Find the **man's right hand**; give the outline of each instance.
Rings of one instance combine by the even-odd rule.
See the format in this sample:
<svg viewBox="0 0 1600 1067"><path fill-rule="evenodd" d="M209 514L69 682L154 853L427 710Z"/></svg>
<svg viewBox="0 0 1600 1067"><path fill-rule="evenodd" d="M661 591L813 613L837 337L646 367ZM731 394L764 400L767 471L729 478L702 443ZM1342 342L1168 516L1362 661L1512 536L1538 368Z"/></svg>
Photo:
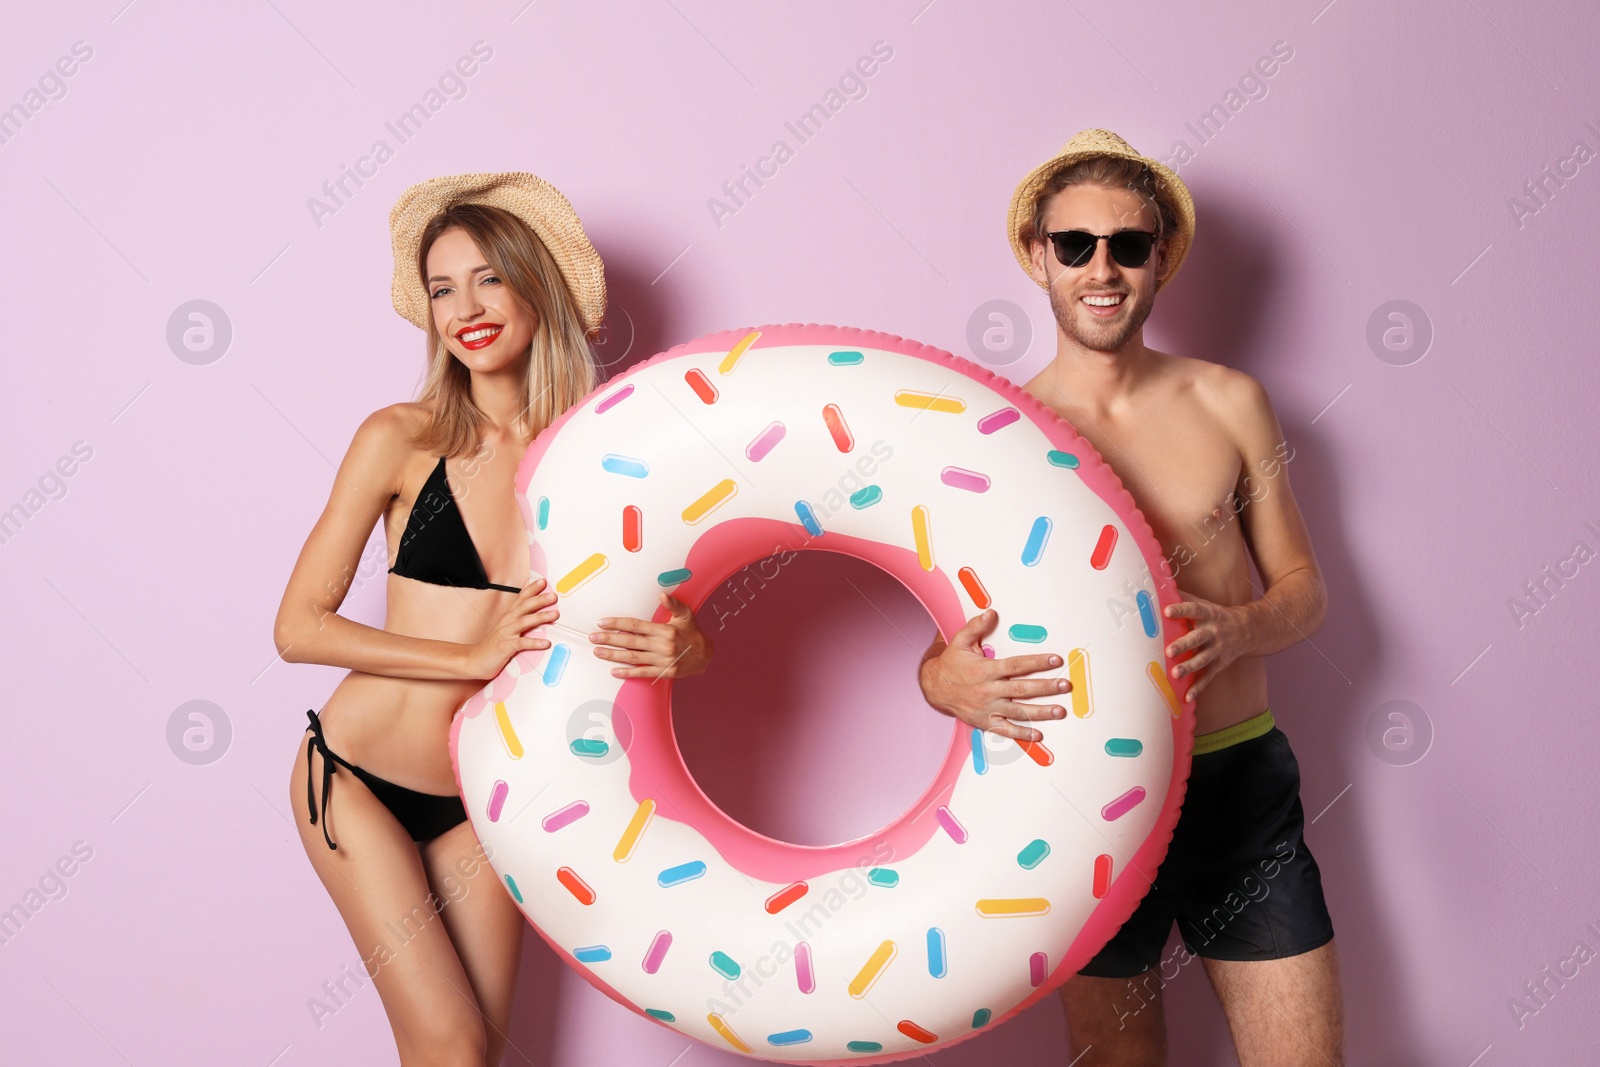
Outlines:
<svg viewBox="0 0 1600 1067"><path fill-rule="evenodd" d="M1061 658L1053 654L1039 654L990 659L985 656L980 642L997 625L997 612L990 608L969 620L946 645L938 638L925 654L919 669L919 680L924 697L932 707L975 728L992 732L1020 741L1042 741L1042 733L1023 724L1029 720L1060 719L1066 714L1060 705L1021 703L1023 697L1056 697L1071 690L1070 682L1063 678L1024 678L1019 676L1061 667Z"/></svg>

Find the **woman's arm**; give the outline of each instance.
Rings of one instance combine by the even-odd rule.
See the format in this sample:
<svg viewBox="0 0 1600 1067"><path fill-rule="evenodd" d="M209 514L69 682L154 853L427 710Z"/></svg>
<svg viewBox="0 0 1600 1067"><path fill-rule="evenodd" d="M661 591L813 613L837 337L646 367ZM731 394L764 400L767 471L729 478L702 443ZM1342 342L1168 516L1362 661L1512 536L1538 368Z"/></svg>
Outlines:
<svg viewBox="0 0 1600 1067"><path fill-rule="evenodd" d="M275 621L273 635L280 655L285 661L319 663L385 676L424 679L468 679L470 646L454 642L409 637L344 619L338 612L371 531L399 490L409 444L403 413L393 406L374 413L361 424L338 470L327 505L312 530L293 568Z"/></svg>

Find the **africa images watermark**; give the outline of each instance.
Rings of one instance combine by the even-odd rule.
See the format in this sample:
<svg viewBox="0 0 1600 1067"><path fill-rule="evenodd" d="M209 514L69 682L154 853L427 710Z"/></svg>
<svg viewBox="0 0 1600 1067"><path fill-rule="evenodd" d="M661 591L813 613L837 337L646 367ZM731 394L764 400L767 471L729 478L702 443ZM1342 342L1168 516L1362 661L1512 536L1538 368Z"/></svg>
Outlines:
<svg viewBox="0 0 1600 1067"><path fill-rule="evenodd" d="M810 972L809 940L850 903L862 900L872 889L871 869L893 860L893 849L886 840L878 840L868 855L864 855L840 876L837 887L831 887L819 894L809 908L783 924L783 929L790 937L776 939L767 952L750 964L732 963L737 969L732 978L724 978L722 998L708 997L705 1011L730 1019L779 973L779 969L791 963ZM753 982L754 988L746 988Z"/></svg>
<svg viewBox="0 0 1600 1067"><path fill-rule="evenodd" d="M1261 502L1271 493L1271 482L1295 456L1295 450L1284 440L1277 445L1272 456L1260 458L1257 465L1262 477L1258 480L1248 473L1243 476L1239 488L1232 492L1218 509L1223 515L1208 514L1201 523L1189 522L1190 528L1200 535L1197 548L1186 542L1176 542L1171 553L1163 558L1162 565L1166 580L1175 582L1180 569L1196 559L1199 551L1227 529L1235 517L1239 516L1247 504ZM1107 598L1107 606L1113 620L1120 629L1128 618L1139 616L1138 594L1142 591L1153 600L1156 594L1150 571L1147 566L1139 583L1130 579L1123 582L1124 598Z"/></svg>
<svg viewBox="0 0 1600 1067"><path fill-rule="evenodd" d="M1195 159L1198 148L1217 138L1228 122L1245 108L1247 103L1264 99L1269 93L1268 82L1294 57L1294 49L1286 40L1278 40L1271 45L1270 54L1262 56L1238 78L1235 86L1228 89L1220 102L1215 103L1192 122L1184 122L1185 129L1196 139L1193 147L1182 137L1175 141L1168 155L1160 161L1177 171Z"/></svg>
<svg viewBox="0 0 1600 1067"><path fill-rule="evenodd" d="M323 183L320 196L307 197L306 206L315 227L320 230L326 217L337 214L365 184L365 179L376 177L379 167L395 157L397 148L409 142L448 102L462 100L469 92L468 82L494 55L494 49L480 38L470 46L470 55L462 55L436 79L436 83L425 90L420 99L393 119L383 124L394 145L382 137L375 140L364 155L358 157L353 165L341 164L338 176Z"/></svg>
<svg viewBox="0 0 1600 1067"><path fill-rule="evenodd" d="M306 1005L317 1028L322 1029L326 1021L351 1003L357 993L375 977L381 967L397 958L399 952L426 928L448 904L460 902L470 891L472 885L467 881L477 874L480 864L489 862L491 849L479 841L472 854L457 860L456 869L464 880L458 881L453 874L446 873L442 881L445 897L441 898L430 889L427 899L398 919L384 923L384 931L394 939L392 951L388 941L380 940L369 956L362 958L364 976L353 972L347 964L343 965L338 976L322 983L322 997L307 997Z"/></svg>
<svg viewBox="0 0 1600 1067"><path fill-rule="evenodd" d="M720 196L707 197L706 204L714 226L721 230L727 217L737 214L767 182L778 175L782 166L794 159L799 148L814 139L834 116L841 112L848 102L864 99L869 91L868 81L894 56L894 50L886 41L878 40L871 45L870 54L861 56L823 93L820 101L813 104L793 120L783 122L786 135L775 139L766 152L755 160L754 165L741 164L738 176L723 182Z"/></svg>
<svg viewBox="0 0 1600 1067"><path fill-rule="evenodd" d="M1524 983L1521 995L1508 998L1506 1003L1519 1031L1525 1028L1528 1019L1549 1007L1568 982L1577 978L1583 967L1596 958L1596 952L1585 940L1576 940L1569 955L1559 959L1552 965L1545 966L1535 978ZM1592 920L1583 927L1591 935L1600 940L1600 928Z"/></svg>
<svg viewBox="0 0 1600 1067"><path fill-rule="evenodd" d="M1543 567L1539 576L1524 582L1522 595L1507 598L1507 606L1520 632L1526 628L1528 620L1547 608L1569 582L1577 578L1581 568L1596 558L1596 550L1583 539L1578 539L1567 556ZM1600 543L1600 530L1593 521L1585 522L1585 529Z"/></svg>
<svg viewBox="0 0 1600 1067"><path fill-rule="evenodd" d="M1251 904L1259 904L1269 896L1271 887L1267 883L1295 858L1296 850L1285 841L1275 847L1273 857L1259 861L1260 877L1253 873L1243 876L1237 890L1230 889L1224 898L1192 931L1197 937L1197 948L1202 948L1221 935L1229 924ZM1171 953L1141 975L1128 979L1126 1000L1130 997L1138 1001L1137 1006L1127 1010L1120 1004L1113 1005L1119 1021L1119 1030L1125 1028L1129 1017L1136 1015L1152 1002L1140 994L1140 987L1150 993L1150 983L1154 980L1157 992L1177 978L1185 965L1195 959L1198 953L1191 951L1189 935L1180 929L1180 940Z"/></svg>
<svg viewBox="0 0 1600 1067"><path fill-rule="evenodd" d="M753 601L754 595L777 577L782 568L798 556L801 551L824 532L820 529L814 532L808 529L805 536L798 545L788 544L773 545L773 553L744 569L741 577L726 579L707 604L713 611L718 631L725 628L727 620L737 615ZM848 504L858 510L878 502L882 489L869 481L878 471L880 463L889 461L894 455L893 447L880 438L847 469L822 493L820 501L808 501L812 518L819 526ZM752 577L757 588L751 590Z"/></svg>

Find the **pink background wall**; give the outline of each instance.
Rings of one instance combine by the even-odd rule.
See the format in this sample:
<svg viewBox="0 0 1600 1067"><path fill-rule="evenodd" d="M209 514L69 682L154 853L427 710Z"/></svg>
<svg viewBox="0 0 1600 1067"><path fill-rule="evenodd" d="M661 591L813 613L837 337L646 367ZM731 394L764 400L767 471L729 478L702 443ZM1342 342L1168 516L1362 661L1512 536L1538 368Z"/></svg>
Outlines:
<svg viewBox="0 0 1600 1067"><path fill-rule="evenodd" d="M572 198L607 264L614 307L607 356L622 364L698 334L754 322L820 321L888 330L989 362L1020 383L1051 359L1053 326L1045 299L1012 262L1001 224L1014 182L1082 126L1109 126L1158 157L1185 140L1200 226L1191 258L1150 319L1151 344L1244 368L1267 384L1296 455L1291 470L1333 598L1322 632L1270 661L1273 708L1300 755L1311 846L1321 863L1344 958L1352 1064L1578 1063L1590 1057L1600 969L1586 965L1540 1007L1522 987L1600 936L1595 860L1597 721L1581 673L1594 647L1600 563L1580 564L1519 622L1508 603L1584 544L1600 551L1593 301L1600 192L1600 81L1593 53L1600 22L1591 4L1325 2L1186 4L733 4L707 0L367 5L367 13L298 0L222 5L107 2L9 7L0 49L0 107L45 90L0 147L1 280L9 329L0 506L28 511L0 547L6 625L0 907L39 905L0 948L6 1059L19 1062L316 1064L396 1062L381 1006L370 985L318 1028L306 1002L359 958L293 835L284 794L306 707L320 705L339 672L274 662L270 624L288 572L355 426L371 410L411 395L421 366L419 334L390 310L387 211L405 185L441 173L530 168ZM949 724L918 705L911 671L929 620L908 594L866 566L825 558L798 562L729 626L716 674L680 688L691 765L728 758L712 731L733 716L749 731L744 765L712 793L753 826L804 840L841 840L895 815L931 773ZM733 1061L623 1012L562 967L530 933L508 1064L713 1064ZM1050 1001L934 1062L1066 1062L1063 1014ZM1199 968L1189 967L1167 988L1178 1063L1232 1064L1226 1031ZM879 40L894 53L808 144L785 130ZM404 145L385 129L480 40L493 53ZM196 354L168 341L168 320L189 300L213 301L232 325L229 347ZM1020 306L1033 341L1006 353L971 349L973 314L994 299ZM783 138L795 153L737 212L715 221L706 201ZM1202 143L1189 129L1279 42L1293 54ZM184 762L167 724L196 699L222 709L209 764ZM1411 301L1432 342L1395 353L1368 343L1368 322L1391 300ZM394 154L319 226L306 202L383 138ZM760 647L807 640L835 671L779 651L783 692L716 706L757 684ZM1395 700L1410 702L1418 753L1373 742ZM381 561L346 601L352 618L381 619ZM1568 175L1534 201L1525 188L1547 165ZM849 742L823 745L800 718Z"/></svg>

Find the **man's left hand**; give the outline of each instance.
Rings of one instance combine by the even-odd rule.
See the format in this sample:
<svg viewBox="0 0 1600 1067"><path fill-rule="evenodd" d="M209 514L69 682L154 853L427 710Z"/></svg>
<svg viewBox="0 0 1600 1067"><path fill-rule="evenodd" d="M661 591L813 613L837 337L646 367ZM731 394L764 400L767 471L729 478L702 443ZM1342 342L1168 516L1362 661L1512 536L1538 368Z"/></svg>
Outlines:
<svg viewBox="0 0 1600 1067"><path fill-rule="evenodd" d="M1175 680L1201 671L1188 688L1185 700L1192 703L1214 677L1248 651L1248 631L1244 610L1218 604L1192 594L1184 594L1186 599L1165 609L1165 617L1192 620L1192 630L1167 646L1167 655L1175 658L1191 651L1195 654L1172 667L1171 677Z"/></svg>

